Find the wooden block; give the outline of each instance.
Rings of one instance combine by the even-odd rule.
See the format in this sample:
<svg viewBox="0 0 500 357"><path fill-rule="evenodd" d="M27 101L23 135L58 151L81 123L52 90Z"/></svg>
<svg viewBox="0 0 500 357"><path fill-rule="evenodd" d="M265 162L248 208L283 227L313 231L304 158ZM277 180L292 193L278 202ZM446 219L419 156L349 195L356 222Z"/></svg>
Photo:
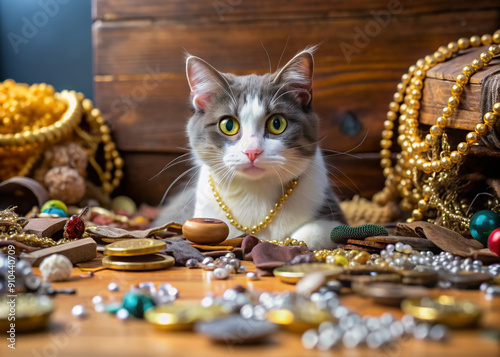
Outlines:
<svg viewBox="0 0 500 357"><path fill-rule="evenodd" d="M361 240L353 239L348 239L347 242L348 244L352 244L369 247L371 248L382 249L386 249L384 248L388 245L386 244L380 243L372 241Z"/></svg>
<svg viewBox="0 0 500 357"><path fill-rule="evenodd" d="M24 228L25 233L34 234L40 237L52 237L58 232L64 229L65 223L66 225L67 218L29 218L28 223Z"/></svg>
<svg viewBox="0 0 500 357"><path fill-rule="evenodd" d="M79 240L43 249L26 254L21 255L21 258L29 261L34 267L38 267L44 258L54 254L60 254L66 256L74 264L94 259L97 254L97 243L91 238L84 238Z"/></svg>
<svg viewBox="0 0 500 357"><path fill-rule="evenodd" d="M409 244L415 249L434 249L438 247L431 241L427 239L423 238L411 237L391 235L392 236L379 236L369 237L364 240L368 241L389 244L394 244L400 242L404 244Z"/></svg>

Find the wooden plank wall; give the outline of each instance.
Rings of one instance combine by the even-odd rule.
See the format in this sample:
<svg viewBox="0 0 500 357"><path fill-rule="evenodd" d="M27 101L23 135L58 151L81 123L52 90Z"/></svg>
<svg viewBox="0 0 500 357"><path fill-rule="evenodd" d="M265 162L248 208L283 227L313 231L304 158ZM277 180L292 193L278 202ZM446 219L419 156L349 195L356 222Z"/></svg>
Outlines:
<svg viewBox="0 0 500 357"><path fill-rule="evenodd" d="M322 119L321 132L325 149L343 152L348 151L356 157L332 154L328 159L332 166L332 177L342 198L358 194L369 197L383 186L383 178L378 163L379 137L387 108L400 77L417 59L434 52L438 47L461 37L494 32L500 25L500 3L496 0L457 0L449 1L421 0L343 0L189 0L93 0L93 43L95 102L112 125L115 139L127 162L123 191L138 201L156 204L172 181L187 168L182 165L174 166L155 179L149 180L173 159L186 152L187 141L184 128L190 113L184 60L186 52L202 57L221 71L240 74L269 72L269 63L261 44L267 49L274 70L283 51L282 64L307 45L322 43L315 57L314 108Z"/></svg>

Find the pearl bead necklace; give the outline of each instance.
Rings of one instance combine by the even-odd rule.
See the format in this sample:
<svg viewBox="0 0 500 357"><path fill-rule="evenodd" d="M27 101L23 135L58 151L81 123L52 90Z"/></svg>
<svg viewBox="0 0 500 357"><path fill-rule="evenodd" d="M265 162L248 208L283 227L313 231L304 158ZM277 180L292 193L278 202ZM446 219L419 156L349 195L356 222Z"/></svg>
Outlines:
<svg viewBox="0 0 500 357"><path fill-rule="evenodd" d="M475 130L468 133L464 142L460 142L455 150L451 151L447 136L443 131L460 102L460 97L471 76L490 62L494 56L500 54L500 29L492 35L473 36L469 39L463 38L440 47L435 53L417 61L402 77L388 111L380 144L382 149L380 153L383 173L386 178L384 189L373 197L376 202L383 205L399 196L403 198L400 206L405 210L413 212L410 221L423 219L427 211L431 206L436 208L443 213L443 218L456 221L462 226L469 224L467 218L446 208L435 189L429 184L437 173L448 172L440 181L448 179L454 176L450 170L462 162L472 146L495 125L500 115L500 102L494 105L491 112L487 112L483 117L483 122L476 125ZM418 116L426 72L436 65L449 59L455 54L472 46L476 47L481 45L489 46L487 51L482 52L479 59L474 59L470 65L466 65L456 79L456 83L451 88L451 95L436 122L422 139L419 128ZM396 165L392 168L391 150L396 118L399 122L397 143L402 147ZM416 182L423 182L419 186ZM429 175L423 177L418 175Z"/></svg>
<svg viewBox="0 0 500 357"><path fill-rule="evenodd" d="M209 179L208 181L214 196L216 200L221 208L226 214L226 216L230 223L232 225L237 229L247 234L255 234L262 229L266 227L272 221L272 217L282 208L282 204L286 201L291 193L298 183L298 178L295 178L289 182L289 183L283 194L275 204L274 208L270 209L268 213L264 218L264 219L257 224L252 226L244 226L237 221L234 217L230 209L222 199L219 193L216 189L215 184L211 175L209 175Z"/></svg>

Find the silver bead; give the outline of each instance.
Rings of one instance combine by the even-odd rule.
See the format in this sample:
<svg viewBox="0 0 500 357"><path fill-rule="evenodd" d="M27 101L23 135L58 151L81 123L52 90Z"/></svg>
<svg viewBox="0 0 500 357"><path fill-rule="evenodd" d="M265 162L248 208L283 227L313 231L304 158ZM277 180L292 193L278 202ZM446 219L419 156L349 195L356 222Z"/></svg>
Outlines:
<svg viewBox="0 0 500 357"><path fill-rule="evenodd" d="M340 341L342 337L342 332L337 328L330 328L332 329L318 330L319 334L317 343L316 347L320 350L325 351L337 346Z"/></svg>
<svg viewBox="0 0 500 357"><path fill-rule="evenodd" d="M98 313L102 313L106 311L106 305L103 303L99 303L94 305L94 310Z"/></svg>
<svg viewBox="0 0 500 357"><path fill-rule="evenodd" d="M398 252L403 252L404 248L404 244L400 242L399 242L395 244L395 250Z"/></svg>
<svg viewBox="0 0 500 357"><path fill-rule="evenodd" d="M202 262L202 265L206 265L207 264L215 262L213 261L215 260L211 257L205 257Z"/></svg>
<svg viewBox="0 0 500 357"><path fill-rule="evenodd" d="M408 244L405 244L403 248L403 252L406 254L411 254L413 250L412 246Z"/></svg>
<svg viewBox="0 0 500 357"><path fill-rule="evenodd" d="M392 336L397 339L398 338L402 336L405 332L405 329L403 323L400 321L396 321L392 323L389 328L390 331Z"/></svg>
<svg viewBox="0 0 500 357"><path fill-rule="evenodd" d="M223 280L228 278L230 274L230 273L227 269L223 268L217 268L213 270L213 276L218 280Z"/></svg>
<svg viewBox="0 0 500 357"><path fill-rule="evenodd" d="M120 320L125 320L129 318L129 311L123 307L116 312L116 317Z"/></svg>
<svg viewBox="0 0 500 357"><path fill-rule="evenodd" d="M448 335L448 329L447 327L443 325L437 324L432 327L429 332L429 338L435 341L443 341L447 339Z"/></svg>
<svg viewBox="0 0 500 357"><path fill-rule="evenodd" d="M240 310L240 314L243 318L248 319L252 318L253 316L253 309L254 311L253 305L249 304L245 304L247 305L242 306Z"/></svg>
<svg viewBox="0 0 500 357"><path fill-rule="evenodd" d="M426 323L421 323L414 328L413 334L416 339L421 340L428 338L430 330L430 325Z"/></svg>
<svg viewBox="0 0 500 357"><path fill-rule="evenodd" d="M185 266L190 269L198 268L200 265L198 260L193 258L187 260Z"/></svg>
<svg viewBox="0 0 500 357"><path fill-rule="evenodd" d="M238 272L240 267L241 267L241 261L239 259L233 258L234 259L230 259L228 263L231 265L233 265L235 268L236 272Z"/></svg>
<svg viewBox="0 0 500 357"><path fill-rule="evenodd" d="M71 311L72 315L78 318L84 318L87 316L87 312L85 307L82 305L74 305Z"/></svg>
<svg viewBox="0 0 500 357"><path fill-rule="evenodd" d="M231 259L235 258L235 254L231 252L229 252L225 254L225 258L230 259Z"/></svg>
<svg viewBox="0 0 500 357"><path fill-rule="evenodd" d="M311 329L304 332L301 338L301 340L303 347L307 349L311 349L315 348L318 343L319 339L319 336L316 330L312 329Z"/></svg>
<svg viewBox="0 0 500 357"><path fill-rule="evenodd" d="M249 272L246 274L246 278L251 281L255 281L260 279L259 275L255 272Z"/></svg>
<svg viewBox="0 0 500 357"><path fill-rule="evenodd" d="M103 303L103 298L101 296L97 295L92 298L92 303L95 304L99 304Z"/></svg>
<svg viewBox="0 0 500 357"><path fill-rule="evenodd" d="M236 274L236 270L234 266L230 264L226 264L223 268L227 270L230 274Z"/></svg>
<svg viewBox="0 0 500 357"><path fill-rule="evenodd" d="M389 253L394 252L395 248L396 247L392 244L388 244L385 248L385 250Z"/></svg>
<svg viewBox="0 0 500 357"><path fill-rule="evenodd" d="M380 321L382 325L386 325L387 326L394 322L394 318L392 315L392 314L385 312L387 313L383 313L380 317Z"/></svg>
<svg viewBox="0 0 500 357"><path fill-rule="evenodd" d="M238 273L242 273L243 274L247 273L248 269L246 266L242 265L241 265L238 270Z"/></svg>
<svg viewBox="0 0 500 357"><path fill-rule="evenodd" d="M119 289L119 285L115 282L110 282L108 286L108 290L112 292L117 292L121 289Z"/></svg>
<svg viewBox="0 0 500 357"><path fill-rule="evenodd" d="M253 316L253 318L257 320L261 320L261 321L266 319L266 311L265 307L259 304L254 307Z"/></svg>
<svg viewBox="0 0 500 357"><path fill-rule="evenodd" d="M376 349L380 348L383 344L384 342L382 338L381 333L377 331L373 332L372 332L367 335L366 342L367 346L371 349Z"/></svg>
<svg viewBox="0 0 500 357"><path fill-rule="evenodd" d="M490 295L493 296L500 296L500 287L498 286L490 286L485 289L485 293Z"/></svg>
<svg viewBox="0 0 500 357"><path fill-rule="evenodd" d="M202 266L203 270L208 271L212 271L216 269L217 267L215 263L212 262L210 263L205 264Z"/></svg>

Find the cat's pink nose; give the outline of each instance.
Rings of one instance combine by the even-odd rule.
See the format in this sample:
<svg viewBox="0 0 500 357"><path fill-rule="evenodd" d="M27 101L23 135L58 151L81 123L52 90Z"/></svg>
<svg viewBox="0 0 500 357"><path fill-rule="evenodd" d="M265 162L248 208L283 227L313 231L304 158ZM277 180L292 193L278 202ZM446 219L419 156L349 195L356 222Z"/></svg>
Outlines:
<svg viewBox="0 0 500 357"><path fill-rule="evenodd" d="M255 149L249 149L245 151L244 152L244 153L249 159L252 164L256 159L262 152L262 151Z"/></svg>

